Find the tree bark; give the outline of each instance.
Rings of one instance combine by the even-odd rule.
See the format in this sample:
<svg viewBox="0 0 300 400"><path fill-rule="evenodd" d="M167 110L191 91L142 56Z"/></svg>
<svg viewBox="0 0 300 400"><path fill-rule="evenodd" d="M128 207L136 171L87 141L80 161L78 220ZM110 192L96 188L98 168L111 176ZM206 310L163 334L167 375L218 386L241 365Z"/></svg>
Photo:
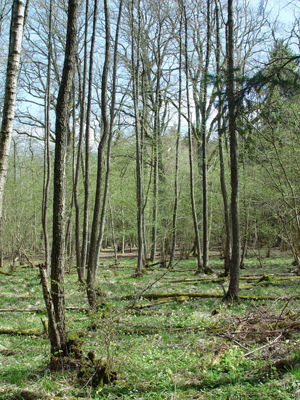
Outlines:
<svg viewBox="0 0 300 400"><path fill-rule="evenodd" d="M83 78L82 79L82 90L80 94L80 118L79 139L77 153L77 157L75 173L74 185L73 190L74 194L75 214L75 230L76 252L76 261L78 277L79 282L83 283L85 276L85 264L86 263L82 264L81 250L80 239L80 209L78 197L79 172L80 168L80 164L82 153L82 149L84 129L85 113L86 115L85 105L87 73L87 55L88 37L89 5L89 0L86 0L85 21L84 46ZM79 81L79 87L80 85L80 79ZM79 63L79 60L76 61Z"/></svg>
<svg viewBox="0 0 300 400"><path fill-rule="evenodd" d="M157 242L158 209L159 185L159 154L160 148L159 144L161 132L160 131L160 124L161 92L160 94L161 88L162 61L161 52L161 38L162 22L163 21L159 20L159 25L157 39L157 52L156 57L157 61L156 82L155 96L154 109L154 129L153 148L154 156L153 161L154 165L153 194L153 209L152 236L151 261L153 262L155 261Z"/></svg>
<svg viewBox="0 0 300 400"><path fill-rule="evenodd" d="M99 224L101 212L101 202L102 192L103 174L104 151L107 141L109 133L109 123L107 113L107 84L110 61L110 21L108 0L104 0L105 20L106 37L105 54L105 59L102 77L101 100L101 113L103 132L101 140L98 147L97 179L95 201L91 234L90 247L90 253L88 262L87 281L87 294L90 306L95 307L97 302L95 288L96 282L97 262L98 258L97 249L97 244L99 232Z"/></svg>
<svg viewBox="0 0 300 400"><path fill-rule="evenodd" d="M140 78L140 29L141 23L140 0L138 0L138 25L137 36L135 36L134 23L134 1L132 1L132 19L131 23L132 39L132 62L133 84L133 92L134 112L135 124L136 146L136 175L137 183L136 181L137 193L137 224L138 246L138 258L136 270L136 275L141 275L143 270L144 252L143 227L143 181L142 148L140 114L139 108Z"/></svg>
<svg viewBox="0 0 300 400"><path fill-rule="evenodd" d="M207 0L207 21L206 44L206 54L204 70L203 89L203 98L201 108L202 121L201 122L202 150L202 173L203 189L202 193L203 197L203 241L202 245L203 257L203 270L206 274L209 266L209 251L208 228L208 206L207 183L207 150L206 127L206 122L207 118L206 114L207 100L208 72L210 56L210 51L211 47L210 42L211 33L210 18L210 0Z"/></svg>
<svg viewBox="0 0 300 400"><path fill-rule="evenodd" d="M45 250L45 267L47 272L50 273L50 249L48 233L48 226L47 222L48 206L49 191L51 176L50 148L50 101L51 69L52 47L51 39L52 35L52 18L53 0L50 0L48 25L49 29L48 40L48 54L47 77L46 91L45 102L45 132L44 155L44 182L43 191L42 214L42 221L44 238Z"/></svg>
<svg viewBox="0 0 300 400"><path fill-rule="evenodd" d="M85 147L86 158L85 173L85 196L84 213L83 236L82 242L81 263L81 270L85 271L86 262L87 256L88 234L89 207L89 173L90 165L89 158L90 149L89 151L90 143L90 121L91 109L92 95L93 73L94 51L95 42L96 36L96 32L98 9L98 0L95 0L94 5L93 29L92 36L90 54L88 94L88 100L87 105L86 116ZM103 128L105 131L105 123L103 123L104 127ZM103 96L102 98L102 104L103 102Z"/></svg>
<svg viewBox="0 0 300 400"><path fill-rule="evenodd" d="M181 100L182 80L182 26L183 22L182 17L183 17L181 12L180 19L179 42L179 88L178 105L178 113L177 134L176 139L175 162L174 190L174 203L172 223L172 245L169 263L168 267L172 268L174 264L176 244L177 234L177 223L178 201L178 195L179 197L178 188L178 182L179 160L179 143L181 131L181 104L182 98Z"/></svg>
<svg viewBox="0 0 300 400"><path fill-rule="evenodd" d="M219 15L218 0L216 0L215 4L216 20L216 39L217 43L216 50L216 62L217 76L218 106L218 115L217 119L218 133L218 142L220 165L220 182L223 201L224 209L224 219L226 235L225 237L224 254L224 272L225 276L228 276L230 271L231 253L231 232L230 215L226 185L225 174L224 154L223 147L223 129L222 122L223 108L221 78L220 54L221 52L220 34L219 19Z"/></svg>
<svg viewBox="0 0 300 400"><path fill-rule="evenodd" d="M56 106L56 121L55 132L56 136L55 149L54 174L53 222L53 242L51 258L51 297L52 297L56 321L60 339L60 343L56 342L55 327L50 324L49 331L52 355L61 350L65 352L66 341L65 322L64 274L65 260L65 205L66 189L65 185L66 175L66 162L67 144L69 113L69 100L72 84L74 72L75 57L77 44L76 40L77 30L77 15L78 5L77 0L69 0L68 5L68 19L65 56L63 71Z"/></svg>
<svg viewBox="0 0 300 400"><path fill-rule="evenodd" d="M188 119L187 117L188 123L189 153L190 175L190 187L192 210L193 218L195 234L195 244L197 252L197 262L198 260L197 270L199 273L202 269L201 249L199 229L198 224L198 220L196 208L194 189L194 178L193 155L192 139L191 124L190 112L189 89L189 78L188 45L188 29L186 11L185 6L181 3L183 15L184 15L185 37L185 44L184 48L185 56L185 63L186 85L187 107Z"/></svg>
<svg viewBox="0 0 300 400"><path fill-rule="evenodd" d="M231 165L231 194L232 244L232 254L230 274L230 281L228 290L226 296L228 298L235 299L238 297L239 287L240 265L240 234L239 211L239 188L238 165L238 137L236 128L236 124L234 86L234 32L233 9L233 0L228 0L228 17L227 28L228 32L227 41L227 59L228 65L226 90L227 94L229 118L228 124L229 124L230 151Z"/></svg>
<svg viewBox="0 0 300 400"><path fill-rule="evenodd" d="M4 187L6 179L11 140L14 118L17 93L17 85L21 50L25 20L25 13L28 6L28 1L25 8L23 0L13 0L12 8L9 43L9 48L7 65L5 86L4 103L2 113L2 119L0 135L0 253L0 266L2 266L2 217L3 199Z"/></svg>
<svg viewBox="0 0 300 400"><path fill-rule="evenodd" d="M94 264L95 278L97 274L97 270L101 247L103 239L105 223L106 213L106 209L108 198L109 185L110 177L110 168L111 150L113 135L113 130L116 111L115 109L116 95L117 73L118 51L118 45L120 26L121 18L122 16L123 0L120 0L115 38L114 54L113 58L112 89L111 97L110 116L108 141L106 161L106 167L105 184L104 188L102 208L101 215L99 232L97 242L96 252L94 260Z"/></svg>

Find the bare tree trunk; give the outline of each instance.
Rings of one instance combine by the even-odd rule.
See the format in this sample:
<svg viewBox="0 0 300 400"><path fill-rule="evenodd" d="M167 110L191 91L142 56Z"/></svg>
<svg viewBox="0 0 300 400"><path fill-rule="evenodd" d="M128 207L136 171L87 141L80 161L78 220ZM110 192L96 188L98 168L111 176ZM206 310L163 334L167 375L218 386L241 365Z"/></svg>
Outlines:
<svg viewBox="0 0 300 400"><path fill-rule="evenodd" d="M86 155L85 174L85 196L84 213L83 236L82 244L81 261L81 268L84 272L85 269L87 256L88 232L89 206L89 168L90 170L89 161L89 156L90 152L89 148L90 144L90 121L91 107L92 95L93 73L94 51L95 42L96 36L96 30L98 10L98 0L95 0L94 5L93 31L92 36L90 54L89 77L88 94L88 98L86 116L86 131L85 138L86 142L85 151ZM106 105L105 103L102 107L102 110ZM102 118L103 122L104 120L103 116ZM104 125L104 130L106 129ZM102 101L103 103L103 96Z"/></svg>
<svg viewBox="0 0 300 400"><path fill-rule="evenodd" d="M47 74L47 78L45 103L45 133L44 156L44 182L43 191L42 214L42 221L44 238L45 250L45 267L47 272L50 273L50 250L48 233L47 222L48 201L51 176L50 149L50 100L51 70L52 46L51 39L52 41L52 18L53 0L50 0L48 23L49 28L48 39L48 57Z"/></svg>
<svg viewBox="0 0 300 400"><path fill-rule="evenodd" d="M110 60L110 18L108 1L106 0L104 2L106 33L106 44L105 61L102 78L102 99L101 106L102 112L103 134L98 147L98 152L97 181L94 210L88 264L88 274L87 279L89 304L94 308L96 305L96 297L95 288L98 264L104 231L109 184L110 172L110 158L113 133L113 126L115 115L116 82L117 78L116 74L117 68L118 43L120 24L122 13L123 0L120 0L118 18L115 37L115 42L112 87L112 95L110 111L110 121L108 121L107 108L107 83ZM103 168L105 145L108 139L106 161L106 171L104 189L102 204L102 210L101 207L102 190L103 176Z"/></svg>
<svg viewBox="0 0 300 400"><path fill-rule="evenodd" d="M116 242L115 235L114 223L113 214L112 206L111 205L109 201L110 216L111 218L111 226L112 238L114 253L114 261L116 266L118 263L117 248L118 246Z"/></svg>
<svg viewBox="0 0 300 400"><path fill-rule="evenodd" d="M188 126L189 148L189 153L190 175L190 185L191 199L193 218L195 234L195 242L197 253L198 266L197 267L197 272L201 272L202 268L201 251L200 236L199 231L197 214L195 201L194 186L194 178L193 155L192 141L191 122L190 112L189 89L189 77L188 46L188 30L187 21L186 10L184 5L182 5L182 11L184 16L185 34L185 45L184 49L185 53L185 63L186 85L187 106L188 118Z"/></svg>
<svg viewBox="0 0 300 400"><path fill-rule="evenodd" d="M154 112L154 136L153 140L154 158L154 169L153 192L154 201L153 206L153 214L152 237L151 260L153 262L155 261L157 241L158 208L159 186L159 154L160 148L159 144L160 138L160 123L161 93L160 94L161 86L161 76L162 72L161 69L162 65L161 48L161 34L162 24L160 19L159 24L159 28L157 38L157 52L156 56L157 60L156 85L155 93Z"/></svg>
<svg viewBox="0 0 300 400"><path fill-rule="evenodd" d="M218 95L219 98L218 103L218 118L217 122L218 128L218 141L220 164L220 179L221 189L224 207L224 215L226 235L225 239L224 258L224 275L228 276L230 271L231 253L231 231L230 216L225 176L225 169L223 147L222 120L221 120L223 112L221 88L221 77L220 54L221 47L220 40L219 13L218 0L215 1L216 7L215 9L216 13L216 38L217 42L216 55L217 81Z"/></svg>
<svg viewBox="0 0 300 400"><path fill-rule="evenodd" d="M158 207L158 194L159 176L158 172L159 168L158 161L158 134L157 130L158 130L157 116L155 115L154 133L153 144L153 161L154 167L153 172L154 176L153 177L153 198L152 221L152 229L151 248L151 252L150 259L153 263L155 261L157 242L157 229Z"/></svg>
<svg viewBox="0 0 300 400"><path fill-rule="evenodd" d="M138 28L135 36L134 23L134 1L132 1L132 19L131 23L132 39L132 62L133 84L133 95L134 109L135 123L136 145L136 159L137 191L137 222L138 244L138 259L136 273L138 275L142 274L143 269L144 253L143 228L143 176L142 153L141 129L140 118L141 118L139 110L140 76L140 27L141 23L140 0L138 0ZM135 39L136 36L136 43Z"/></svg>
<svg viewBox="0 0 300 400"><path fill-rule="evenodd" d="M84 64L83 68L82 89L80 96L80 117L79 140L77 154L77 158L75 174L74 187L73 189L74 193L75 215L75 225L76 257L76 261L78 276L78 280L83 283L85 276L85 262L83 265L81 256L80 233L80 210L78 198L78 191L79 175L80 165L82 153L82 148L84 128L85 116L86 112L85 107L86 88L87 74L87 55L88 37L89 5L89 0L86 0L85 21L84 48ZM80 81L79 84L80 87Z"/></svg>
<svg viewBox="0 0 300 400"><path fill-rule="evenodd" d="M228 0L228 18L227 27L228 31L227 42L227 57L228 65L227 88L226 86L229 112L229 123L230 147L231 169L231 197L232 241L232 254L229 287L226 296L228 298L235 299L238 297L239 287L240 265L240 233L239 210L239 190L238 167L238 137L236 128L236 124L234 88L234 33L233 10L233 0Z"/></svg>
<svg viewBox="0 0 300 400"><path fill-rule="evenodd" d="M203 245L203 270L206 274L209 269L209 251L208 228L208 216L207 181L207 154L206 123L207 92L208 80L208 72L211 46L210 41L211 34L210 19L210 0L207 0L207 17L206 48L206 54L204 71L203 88L203 97L201 110L202 118L201 125L202 147L202 167L203 193L202 191L203 197Z"/></svg>
<svg viewBox="0 0 300 400"><path fill-rule="evenodd" d="M172 246L168 268L172 268L174 264L176 244L177 232L177 222L178 200L178 181L179 159L179 143L181 131L181 105L182 97L181 99L182 81L182 28L183 20L182 22L183 17L181 12L180 19L179 42L179 87L178 108L178 112L177 135L176 139L175 162L174 190L174 203L172 225Z"/></svg>
<svg viewBox="0 0 300 400"><path fill-rule="evenodd" d="M52 354L62 351L62 354L66 352L65 309L64 284L65 252L65 207L66 187L65 188L66 168L67 139L68 133L69 111L69 100L74 73L75 56L76 52L77 13L78 7L77 0L69 0L68 7L68 20L64 66L56 106L56 122L55 131L56 135L55 150L54 175L53 221L53 242L51 258L51 293L57 326L59 332L60 344L56 341L55 326L49 325L49 332L51 344L51 350Z"/></svg>
<svg viewBox="0 0 300 400"><path fill-rule="evenodd" d="M72 129L70 128L71 135L72 139L72 153L70 152L67 153L67 166L72 158L72 177L73 189L75 182L75 169L76 171L75 162L75 148L76 126L76 105L75 82L75 67L74 69L74 74L72 84L72 96L70 96L70 104L72 101ZM68 211L66 219L66 233L65 237L66 259L67 263L69 267L72 266L73 253L72 252L72 233L71 235L72 227L72 222L73 208L75 203L74 200L74 188L71 194L71 200L68 207ZM68 146L71 144L69 142Z"/></svg>
<svg viewBox="0 0 300 400"><path fill-rule="evenodd" d="M42 289L43 289L43 295L47 311L49 329L51 326L51 331L49 337L50 337L51 349L57 349L55 348L61 349L61 339L59 330L55 315L55 309L54 311L53 300L49 288L47 280L46 271L44 265L40 264L39 266ZM52 353L53 355L53 350Z"/></svg>
<svg viewBox="0 0 300 400"><path fill-rule="evenodd" d="M102 137L98 147L98 155L97 178L96 193L94 210L91 234L90 247L90 251L88 263L87 280L87 294L90 306L95 307L97 302L95 288L96 283L97 261L98 257L97 250L97 245L99 230L99 225L101 210L101 205L103 174L104 151L109 133L109 125L107 113L107 84L110 59L110 21L108 0L104 0L105 20L106 37L105 58L102 77L101 100L101 112L103 131Z"/></svg>
<svg viewBox="0 0 300 400"><path fill-rule="evenodd" d="M13 128L17 90L18 75L23 33L25 22L25 13L24 0L13 0L12 8L9 43L9 48L7 65L5 86L4 103L2 113L2 117L0 137L0 253L0 268L2 265L2 217L3 199L4 187L6 179L11 139Z"/></svg>

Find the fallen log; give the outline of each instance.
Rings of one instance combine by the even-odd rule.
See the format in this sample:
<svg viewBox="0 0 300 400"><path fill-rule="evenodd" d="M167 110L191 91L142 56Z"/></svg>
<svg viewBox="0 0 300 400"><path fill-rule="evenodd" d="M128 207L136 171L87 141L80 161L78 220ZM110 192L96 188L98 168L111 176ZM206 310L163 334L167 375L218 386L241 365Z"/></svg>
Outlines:
<svg viewBox="0 0 300 400"><path fill-rule="evenodd" d="M161 299L180 298L178 299L201 298L222 298L224 295L220 293L214 293L216 294L210 293L188 293L182 292L184 293L156 293L144 294L140 297L151 300ZM136 298L136 295L126 295L128 296L124 296L120 299L125 300L131 300Z"/></svg>
<svg viewBox="0 0 300 400"><path fill-rule="evenodd" d="M23 390L14 397L15 399L26 400L91 400L93 399L74 397L60 397L47 395L43 395L38 393L26 390Z"/></svg>
<svg viewBox="0 0 300 400"><path fill-rule="evenodd" d="M228 280L228 278L197 278L193 279L189 279L173 280L168 280L168 283L194 283L198 282L205 283L213 283L224 282Z"/></svg>
<svg viewBox="0 0 300 400"><path fill-rule="evenodd" d="M7 276L11 276L12 274L8 272L2 271L0 269L0 274L7 275Z"/></svg>
<svg viewBox="0 0 300 400"><path fill-rule="evenodd" d="M155 293L143 294L140 298L150 299L148 300L167 299L172 298L185 299L208 298L223 298L225 294L221 293L194 293L179 292L175 293ZM264 296L256 296L240 295L239 298L241 300L252 300L256 301L263 300L286 300L290 298L295 299L300 299L300 295L279 297L266 295ZM121 298L123 300L132 300L136 298L136 295L128 295Z"/></svg>
<svg viewBox="0 0 300 400"><path fill-rule="evenodd" d="M28 309L0 309L0 313L8 312L15 313L13 312L20 313L18 312L31 313L31 312L38 313L47 313L46 308L30 308ZM90 309L83 307L75 307L72 306L64 308L68 311L87 311Z"/></svg>
<svg viewBox="0 0 300 400"><path fill-rule="evenodd" d="M129 335L133 334L140 335L151 334L155 334L160 332L165 329L169 332L192 332L190 331L198 332L202 331L208 334L219 334L224 328L223 326L219 326L213 325L209 326L197 325L192 326L180 327L173 326L155 327L143 327L145 328L137 327L123 327L118 330L125 334L129 334Z"/></svg>
<svg viewBox="0 0 300 400"><path fill-rule="evenodd" d="M40 331L31 330L27 330L13 329L0 328L0 334L5 334L15 336L42 336L44 333Z"/></svg>
<svg viewBox="0 0 300 400"><path fill-rule="evenodd" d="M198 282L205 283L214 283L225 282L229 280L229 278L224 277L221 277L217 278L198 278L186 279L172 280L168 280L168 283L194 283ZM270 279L269 280L271 283L275 283L281 281L296 280L300 280L300 276L287 276L267 275ZM242 276L241 275L240 280L252 281L261 281L259 280L263 281L268 279L264 279L264 276L266 278L266 275L254 275L256 276Z"/></svg>

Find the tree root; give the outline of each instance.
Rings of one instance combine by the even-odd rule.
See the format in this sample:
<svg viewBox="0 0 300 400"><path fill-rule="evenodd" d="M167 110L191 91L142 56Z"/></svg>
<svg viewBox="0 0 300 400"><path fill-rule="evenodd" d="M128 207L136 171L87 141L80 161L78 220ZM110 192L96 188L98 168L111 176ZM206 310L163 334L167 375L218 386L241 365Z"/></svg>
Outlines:
<svg viewBox="0 0 300 400"><path fill-rule="evenodd" d="M50 370L55 371L60 371L66 369L76 370L78 382L84 387L91 386L94 388L100 388L109 383L114 383L117 379L117 373L111 370L111 369L107 364L102 362L102 359L96 359L94 351L90 351L87 355L85 355L82 348L83 342L82 338L77 334L75 333L70 335L62 353L58 354L52 354L49 366Z"/></svg>

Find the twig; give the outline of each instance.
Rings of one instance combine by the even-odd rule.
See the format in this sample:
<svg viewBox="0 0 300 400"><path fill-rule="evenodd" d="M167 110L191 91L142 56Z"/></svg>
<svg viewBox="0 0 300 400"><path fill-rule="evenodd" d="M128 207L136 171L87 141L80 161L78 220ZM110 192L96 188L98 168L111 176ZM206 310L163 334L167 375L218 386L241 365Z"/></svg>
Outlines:
<svg viewBox="0 0 300 400"><path fill-rule="evenodd" d="M285 305L281 311L281 312L276 322L274 329L276 330L278 324L280 319L281 319L281 317L284 311L288 305L291 300L292 300L292 297L290 297L287 301Z"/></svg>
<svg viewBox="0 0 300 400"><path fill-rule="evenodd" d="M133 305L135 301L141 298L145 292L153 286L167 274L171 271L168 268L165 272L154 281L148 285L147 285L145 289L144 289L138 294L125 306L125 310L129 308ZM180 258L174 266L175 267L181 260Z"/></svg>
<svg viewBox="0 0 300 400"><path fill-rule="evenodd" d="M159 305L160 305L171 302L170 301L170 300L166 301L161 301L153 303L147 304L142 305L144 304L139 305L137 304L133 304L130 308L137 311L140 311L145 308L150 308ZM174 301L176 301L175 298Z"/></svg>
<svg viewBox="0 0 300 400"><path fill-rule="evenodd" d="M255 335L270 334L278 332L282 332L280 330L265 331L265 330L262 332L246 331L239 331L231 332L232 335L246 334L249 335Z"/></svg>
<svg viewBox="0 0 300 400"><path fill-rule="evenodd" d="M281 332L280 334L274 341L263 346L252 351L245 354L244 353L244 357L246 357L256 352L257 351L259 351L263 349L271 346L275 344L282 336Z"/></svg>
<svg viewBox="0 0 300 400"><path fill-rule="evenodd" d="M226 333L227 334L218 334L217 336L225 338L236 344L244 349L244 350L249 351L249 348L248 348L236 340L231 337L230 334Z"/></svg>

